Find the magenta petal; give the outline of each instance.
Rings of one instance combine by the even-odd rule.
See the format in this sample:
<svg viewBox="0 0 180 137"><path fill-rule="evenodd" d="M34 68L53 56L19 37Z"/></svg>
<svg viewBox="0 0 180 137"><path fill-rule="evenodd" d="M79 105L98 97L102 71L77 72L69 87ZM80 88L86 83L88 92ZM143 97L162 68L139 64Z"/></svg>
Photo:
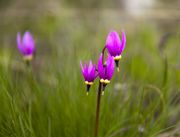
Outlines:
<svg viewBox="0 0 180 137"><path fill-rule="evenodd" d="M19 32L18 33L16 38L17 44L17 46L20 52L23 53L23 46L21 40L21 36Z"/></svg>
<svg viewBox="0 0 180 137"><path fill-rule="evenodd" d="M88 65L86 64L84 64L84 77L87 82L88 80Z"/></svg>
<svg viewBox="0 0 180 137"><path fill-rule="evenodd" d="M108 79L109 81L112 77L114 73L114 66L115 68L114 64L114 59L113 58L109 53L108 57L105 62L107 63L104 65L102 60L103 58L103 54L101 54L98 62L98 71L100 79L105 79L103 80Z"/></svg>
<svg viewBox="0 0 180 137"><path fill-rule="evenodd" d="M120 50L121 45L121 41L117 32L115 31L111 31L108 35L108 36L106 40L106 47L111 55L112 56L116 56L118 53L119 48Z"/></svg>
<svg viewBox="0 0 180 137"><path fill-rule="evenodd" d="M109 81L112 77L114 73L114 67L115 69L114 61L113 57L110 55L108 55L108 57L106 65L107 69L106 76Z"/></svg>
<svg viewBox="0 0 180 137"><path fill-rule="evenodd" d="M91 60L90 59L88 70L88 74L89 76L88 81L92 81L93 77L93 65Z"/></svg>
<svg viewBox="0 0 180 137"><path fill-rule="evenodd" d="M113 31L109 33L106 41L106 47L108 50L108 51L113 57L121 55L121 54L125 47L126 43L126 36L124 31L122 31L122 41L121 41L119 36L117 32L115 31Z"/></svg>
<svg viewBox="0 0 180 137"><path fill-rule="evenodd" d="M101 54L98 61L98 73L100 78L103 79L104 79L105 73L105 68L103 66L103 54L101 52Z"/></svg>
<svg viewBox="0 0 180 137"><path fill-rule="evenodd" d="M93 66L92 61L90 61L89 64L90 65L84 64L84 67L80 61L80 64L81 70L85 81L92 82L93 82L96 77L96 65L94 65Z"/></svg>
<svg viewBox="0 0 180 137"><path fill-rule="evenodd" d="M33 54L33 53L35 49L35 45L34 40L31 34L29 33L31 32L26 31L28 32L24 32L26 33L24 34L22 42L24 47L25 47L25 52L27 55L32 54Z"/></svg>
<svg viewBox="0 0 180 137"><path fill-rule="evenodd" d="M20 52L25 56L32 55L34 53L35 49L35 45L34 40L30 33L29 32L25 32L24 37L23 35L22 39L20 33L17 34L17 39L16 37L17 43L17 45Z"/></svg>
<svg viewBox="0 0 180 137"><path fill-rule="evenodd" d="M83 76L84 74L84 69L81 61L80 60L80 65Z"/></svg>
<svg viewBox="0 0 180 137"><path fill-rule="evenodd" d="M91 59L89 63L88 73L90 74L93 68L93 65Z"/></svg>
<svg viewBox="0 0 180 137"><path fill-rule="evenodd" d="M96 65L93 65L93 66L89 75L90 75L90 76L89 80L92 81L94 81L96 74Z"/></svg>
<svg viewBox="0 0 180 137"><path fill-rule="evenodd" d="M122 51L123 51L126 45L126 35L124 31L122 31L122 38L121 47Z"/></svg>

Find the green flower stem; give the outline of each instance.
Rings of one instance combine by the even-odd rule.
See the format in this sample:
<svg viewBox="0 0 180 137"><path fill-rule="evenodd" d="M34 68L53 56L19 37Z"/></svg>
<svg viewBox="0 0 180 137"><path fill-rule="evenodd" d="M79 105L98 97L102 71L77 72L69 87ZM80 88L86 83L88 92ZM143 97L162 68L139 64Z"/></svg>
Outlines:
<svg viewBox="0 0 180 137"><path fill-rule="evenodd" d="M99 125L99 119L100 107L101 95L102 85L100 81L99 82L98 93L97 97L96 108L96 119L95 124L94 137L98 137Z"/></svg>

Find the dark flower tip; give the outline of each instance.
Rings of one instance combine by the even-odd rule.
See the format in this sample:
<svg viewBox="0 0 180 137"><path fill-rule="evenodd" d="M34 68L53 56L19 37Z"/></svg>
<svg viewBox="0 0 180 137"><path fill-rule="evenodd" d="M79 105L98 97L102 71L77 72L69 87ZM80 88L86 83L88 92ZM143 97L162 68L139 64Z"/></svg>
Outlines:
<svg viewBox="0 0 180 137"><path fill-rule="evenodd" d="M116 67L118 72L119 72L119 60L115 60Z"/></svg>
<svg viewBox="0 0 180 137"><path fill-rule="evenodd" d="M87 95L89 93L91 85L86 85L86 89Z"/></svg>

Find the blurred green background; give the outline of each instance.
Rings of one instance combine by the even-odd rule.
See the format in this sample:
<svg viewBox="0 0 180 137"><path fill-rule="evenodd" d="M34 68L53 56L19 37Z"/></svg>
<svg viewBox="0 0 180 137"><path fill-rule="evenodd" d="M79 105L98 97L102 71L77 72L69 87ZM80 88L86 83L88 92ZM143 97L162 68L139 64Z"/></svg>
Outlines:
<svg viewBox="0 0 180 137"><path fill-rule="evenodd" d="M180 137L180 129L180 0L98 0L33 0L29 1L21 0L0 0L0 107L0 136L5 137L92 137L94 128L97 84L98 80L93 86L88 97L85 92L86 88L81 73L79 65L80 59L84 62L92 59L96 64L105 42L108 31L115 30L120 34L122 29L126 32L127 44L120 63L120 73L116 72L111 82L107 87L105 94L102 98L100 117L100 130L99 137ZM30 68L27 67L17 49L16 40L17 31L23 33L28 29L34 36L36 43L36 55L32 63Z"/></svg>

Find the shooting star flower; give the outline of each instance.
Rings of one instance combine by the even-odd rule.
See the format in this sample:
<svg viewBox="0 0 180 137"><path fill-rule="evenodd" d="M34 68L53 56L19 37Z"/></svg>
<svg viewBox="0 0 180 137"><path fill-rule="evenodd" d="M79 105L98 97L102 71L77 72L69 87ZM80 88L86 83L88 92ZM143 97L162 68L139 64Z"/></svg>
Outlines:
<svg viewBox="0 0 180 137"><path fill-rule="evenodd" d="M90 61L88 66L88 64L85 64L83 66L81 61L80 63L81 69L85 82L85 83L87 86L87 95L88 93L90 88L94 81L97 76L96 71L96 65L91 62L93 61Z"/></svg>
<svg viewBox="0 0 180 137"><path fill-rule="evenodd" d="M19 32L17 35L17 40L16 38L17 42L17 46L20 52L23 56L26 61L28 61L32 60L34 52L35 52L35 43L33 38L31 34L29 33L31 32L26 31L22 37L21 38L21 34Z"/></svg>
<svg viewBox="0 0 180 137"><path fill-rule="evenodd" d="M109 52L112 57L113 55L114 60L116 64L116 66L118 69L119 71L118 63L119 65L119 60L121 59L121 55L124 50L126 43L126 36L124 31L122 31L122 37L121 41L120 38L117 32L115 31L111 31L108 35L106 41L106 45L105 45L108 50L108 52Z"/></svg>
<svg viewBox="0 0 180 137"><path fill-rule="evenodd" d="M107 84L109 84L112 77L114 73L114 66L115 68L114 64L114 60L113 58L109 53L104 65L103 60L103 56L102 52L99 58L98 65L98 72L100 79L100 81L103 85L103 91L104 91Z"/></svg>

